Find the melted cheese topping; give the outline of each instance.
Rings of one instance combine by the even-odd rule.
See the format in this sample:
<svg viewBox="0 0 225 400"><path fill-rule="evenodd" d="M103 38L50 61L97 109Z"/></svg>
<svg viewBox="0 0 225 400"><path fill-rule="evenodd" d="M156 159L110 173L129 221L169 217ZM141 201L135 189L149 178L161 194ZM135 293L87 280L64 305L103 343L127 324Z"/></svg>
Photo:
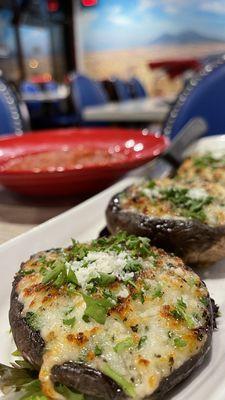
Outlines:
<svg viewBox="0 0 225 400"><path fill-rule="evenodd" d="M212 226L223 225L225 222L225 187L215 183L193 179L186 180L181 178L172 180L167 178L156 181L154 187L148 187L148 181L144 181L140 184L134 185L127 189L126 194L121 196L120 203L123 210L137 212L147 215L152 218L156 217L168 219L198 219L197 214L190 213L188 214L189 209L184 206L180 206L176 204L170 199L165 197L162 192L171 190L178 191L183 189L187 189L187 195L191 202L196 200L204 202L207 198L211 198L209 204L206 203L202 208L205 217L200 221Z"/></svg>
<svg viewBox="0 0 225 400"><path fill-rule="evenodd" d="M62 396L55 392L51 379L51 368L68 361L81 362L101 371L106 364L130 384L134 387L136 400L153 393L159 385L161 380L169 375L202 349L207 338L206 325L208 311L203 298L207 303L208 293L206 287L201 283L200 279L193 271L185 269L181 260L160 250L153 249L155 254L142 258L134 258L141 265L141 269L131 275L132 283L126 283L124 269L125 261L130 262L133 258L132 250L119 253L112 251L90 251L82 261L86 263L81 267L81 261L70 260L67 268L73 268L77 275L81 288L71 293L66 285L58 288L51 284L43 284L43 269L49 260L57 259L60 255L53 251L39 254L23 265L23 275L17 285L19 300L23 305L22 317L27 318L28 314L35 313L36 326L45 342L45 350L40 375L43 392L51 398L61 400ZM82 293L88 293L87 282L89 278L98 276L101 271L116 276L116 281L107 286L117 299L117 305L109 310L105 323L101 324L90 318L88 322L83 319L86 306ZM102 296L102 288L97 288L97 293L92 294L94 299ZM67 318L74 322L73 324L64 323ZM96 348L101 349L100 354L96 352ZM118 348L122 343L122 350ZM123 346L128 341L129 345Z"/></svg>

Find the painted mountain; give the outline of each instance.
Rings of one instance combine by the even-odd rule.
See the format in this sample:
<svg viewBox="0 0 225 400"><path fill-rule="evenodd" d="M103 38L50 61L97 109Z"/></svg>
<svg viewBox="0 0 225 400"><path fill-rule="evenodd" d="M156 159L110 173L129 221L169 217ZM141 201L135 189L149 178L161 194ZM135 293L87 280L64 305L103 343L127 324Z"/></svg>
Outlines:
<svg viewBox="0 0 225 400"><path fill-rule="evenodd" d="M223 43L224 41L220 39L213 37L208 37L204 35L194 31L185 31L175 34L164 34L160 36L153 41L152 41L148 44L164 45L168 44L169 45L181 45L188 44L219 43Z"/></svg>

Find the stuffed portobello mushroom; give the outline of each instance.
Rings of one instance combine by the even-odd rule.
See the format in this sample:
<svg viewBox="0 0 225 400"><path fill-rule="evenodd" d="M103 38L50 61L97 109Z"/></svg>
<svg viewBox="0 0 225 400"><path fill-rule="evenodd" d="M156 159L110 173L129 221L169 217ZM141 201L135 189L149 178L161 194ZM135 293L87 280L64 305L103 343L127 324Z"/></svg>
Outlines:
<svg viewBox="0 0 225 400"><path fill-rule="evenodd" d="M205 181L197 182L194 178L187 181L180 181L176 179L166 179L155 181L150 181L146 180L128 187L126 190L114 196L110 202L106 212L108 229L112 233L122 230L126 231L130 234L134 234L149 237L154 245L163 248L167 251L173 252L184 260L187 264L196 265L207 265L215 262L225 257L225 188L221 185L214 183Z"/></svg>
<svg viewBox="0 0 225 400"><path fill-rule="evenodd" d="M22 265L13 284L9 317L14 340L23 357L39 370L39 377L44 395L49 398L59 400L63 398L56 390L55 384L59 383L85 394L105 399L162 399L167 392L190 374L195 368L201 364L211 345L213 322L212 304L206 286L194 272L186 267L180 259L151 246L147 238L131 236L120 232L115 237L101 238L86 244L80 244L74 241L72 247L37 253Z"/></svg>
<svg viewBox="0 0 225 400"><path fill-rule="evenodd" d="M225 183L225 154L206 152L208 153L202 154L196 154L186 159L178 170L177 172L176 179L181 181L185 179L186 181L194 179L196 182L200 181L214 182L218 182L223 186Z"/></svg>

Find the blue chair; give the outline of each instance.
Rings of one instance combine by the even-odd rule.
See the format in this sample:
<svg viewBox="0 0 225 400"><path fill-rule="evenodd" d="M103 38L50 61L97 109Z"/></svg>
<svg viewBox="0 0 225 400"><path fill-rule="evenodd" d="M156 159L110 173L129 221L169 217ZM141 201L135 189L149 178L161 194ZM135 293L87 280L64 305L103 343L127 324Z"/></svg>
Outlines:
<svg viewBox="0 0 225 400"><path fill-rule="evenodd" d="M25 104L20 100L15 91L3 78L0 78L0 135L5 134L12 134L21 135L25 131L29 129L29 116L28 111Z"/></svg>
<svg viewBox="0 0 225 400"><path fill-rule="evenodd" d="M108 97L101 84L91 79L86 76L80 74L76 74L73 79L71 83L71 92L74 103L76 110L81 115L84 108L88 106L101 105L108 103Z"/></svg>
<svg viewBox="0 0 225 400"><path fill-rule="evenodd" d="M113 78L112 80L117 96L117 97L119 101L123 101L130 100L132 97L131 91L129 85L129 83L117 78Z"/></svg>
<svg viewBox="0 0 225 400"><path fill-rule="evenodd" d="M175 137L178 132L185 125L187 121L194 117L199 116L204 118L208 125L208 130L205 136L225 133L225 55L215 62L207 65L193 78L188 82L171 109L163 128L163 133L171 138Z"/></svg>
<svg viewBox="0 0 225 400"><path fill-rule="evenodd" d="M146 91L145 91L144 87L141 82L137 78L133 77L134 78L130 79L129 83L131 90L131 92L134 98L144 98L148 96Z"/></svg>
<svg viewBox="0 0 225 400"><path fill-rule="evenodd" d="M42 105L40 101L38 100L26 100L26 102L31 118L34 119L41 117L42 111ZM28 96L29 96L30 93L32 95L37 93L41 93L41 88L35 83L27 81L25 81L21 83L20 88L21 93Z"/></svg>
<svg viewBox="0 0 225 400"><path fill-rule="evenodd" d="M51 92L52 91L56 91L58 87L58 83L54 81L47 81L49 82L45 82L43 85L44 89Z"/></svg>

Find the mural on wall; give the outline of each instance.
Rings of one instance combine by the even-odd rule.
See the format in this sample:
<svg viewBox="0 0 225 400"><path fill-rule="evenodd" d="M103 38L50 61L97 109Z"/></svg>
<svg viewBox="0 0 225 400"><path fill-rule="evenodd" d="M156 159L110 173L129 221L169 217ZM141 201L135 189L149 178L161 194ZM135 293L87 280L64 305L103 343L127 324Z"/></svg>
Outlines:
<svg viewBox="0 0 225 400"><path fill-rule="evenodd" d="M99 0L95 7L81 8L79 17L82 21L79 25L81 42L83 50L83 64L86 72L96 79L103 79L113 76L119 76L123 78L128 78L134 75L138 76L146 85L151 94L163 94L172 90L179 90L181 83L180 79L168 79L165 73L161 70L151 70L148 64L152 61L186 59L195 59L202 63L221 54L225 53L225 0ZM156 85L156 81L161 84Z"/></svg>

